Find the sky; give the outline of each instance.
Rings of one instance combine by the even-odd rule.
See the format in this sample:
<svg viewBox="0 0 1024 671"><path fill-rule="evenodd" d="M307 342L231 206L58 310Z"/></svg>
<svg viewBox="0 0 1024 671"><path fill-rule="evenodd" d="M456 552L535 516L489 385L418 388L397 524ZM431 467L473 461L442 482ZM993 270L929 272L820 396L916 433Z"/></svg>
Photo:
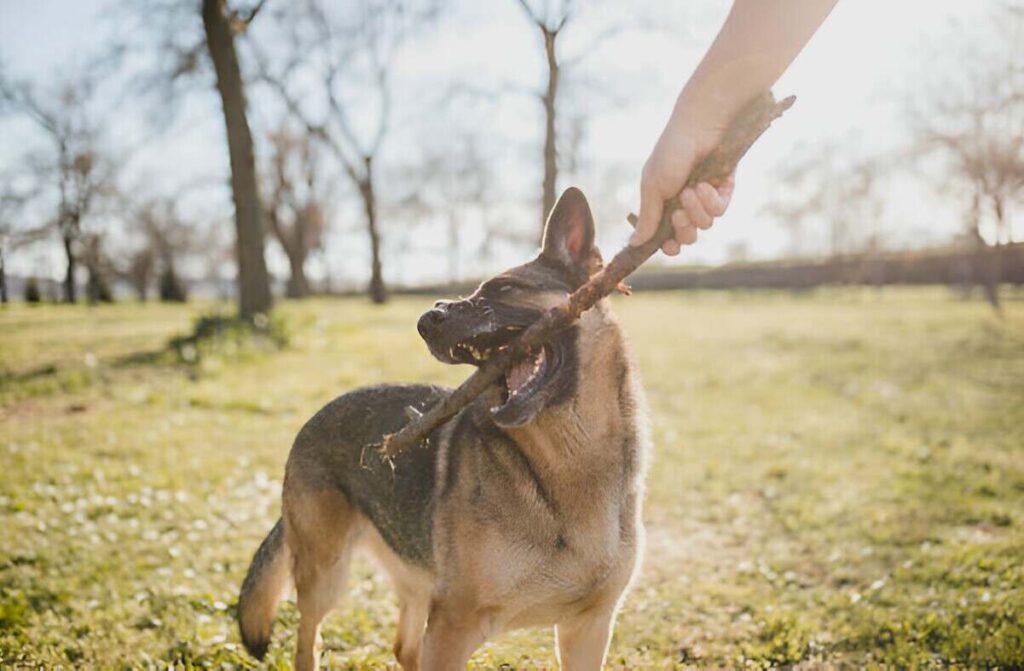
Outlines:
<svg viewBox="0 0 1024 671"><path fill-rule="evenodd" d="M721 263L742 247L750 258L770 258L784 253L792 243L783 227L764 214L768 204L780 196L777 176L781 166L801 148L831 141L853 156L885 156L906 141L908 106L948 35L983 30L991 2L951 0L840 0L832 15L774 88L777 95L796 94L798 103L756 144L739 169L737 190L729 211L699 242L668 263ZM480 143L500 184L499 220L523 227L539 217L541 122L539 103L526 92L538 90L544 78L539 38L514 0L454 1L436 25L422 33L399 54L395 74L395 131L385 146L383 174L400 168L425 145L442 152L464 140ZM730 2L721 0L643 0L634 3L580 2L578 15L562 38L562 59L585 54L565 71L564 115L583 119L578 168L558 185L563 188L572 180L588 194L598 222L600 243L607 249L619 247L629 234L624 215L637 207L638 176L680 90L725 18ZM112 3L95 0L0 0L0 58L14 75L44 84L72 71L90 54L105 48L121 25L111 14ZM227 163L219 104L212 90L187 97L163 132L132 154L123 174L134 190L157 192L197 179L209 179L213 187L190 197L190 207L201 216L224 217L231 212L226 187ZM883 226L893 246L920 246L948 239L960 226L955 204L909 178L912 170L886 187ZM438 262L446 244L432 222L384 221L386 251L402 261L384 267L389 280L410 283L435 280L448 267ZM335 277L365 277L367 245L350 198L340 205L326 257ZM0 168L9 172L38 138L26 123L0 119ZM468 213L460 274L479 275L524 255L510 248L482 262L473 251L483 230ZM112 135L120 139L148 136L145 114L111 92ZM57 251L42 251L11 260L12 271L59 274L63 267ZM254 125L271 112L254 96ZM271 268L284 272L283 258L271 249ZM612 25L620 28L589 49Z"/></svg>

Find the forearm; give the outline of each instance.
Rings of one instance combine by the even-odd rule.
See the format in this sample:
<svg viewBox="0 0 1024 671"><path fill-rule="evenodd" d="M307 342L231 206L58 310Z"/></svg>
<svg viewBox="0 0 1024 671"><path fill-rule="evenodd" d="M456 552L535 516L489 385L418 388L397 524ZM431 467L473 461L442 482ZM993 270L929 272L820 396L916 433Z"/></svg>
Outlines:
<svg viewBox="0 0 1024 671"><path fill-rule="evenodd" d="M756 95L769 89L795 58L828 15L838 0L736 0L719 34L679 96L673 116L688 116L688 122L697 124L712 132L724 129L742 106Z"/></svg>

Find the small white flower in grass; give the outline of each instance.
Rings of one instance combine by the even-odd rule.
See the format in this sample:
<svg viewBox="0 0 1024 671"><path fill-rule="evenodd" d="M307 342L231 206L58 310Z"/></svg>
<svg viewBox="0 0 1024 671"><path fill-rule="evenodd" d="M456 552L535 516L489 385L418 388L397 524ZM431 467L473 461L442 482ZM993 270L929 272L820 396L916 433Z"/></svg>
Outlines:
<svg viewBox="0 0 1024 671"><path fill-rule="evenodd" d="M214 609L218 611L226 611L228 607L226 603L218 600L212 604Z"/></svg>
<svg viewBox="0 0 1024 671"><path fill-rule="evenodd" d="M184 361L189 362L194 362L197 358L197 350L195 346L190 343L185 343L181 348L181 356Z"/></svg>
<svg viewBox="0 0 1024 671"><path fill-rule="evenodd" d="M93 600L88 601L86 605L88 609L92 610L97 608L100 604L101 603L97 600L93 599Z"/></svg>
<svg viewBox="0 0 1024 671"><path fill-rule="evenodd" d="M186 568L183 572L183 576L190 579L194 578L196 574L194 570L189 568Z"/></svg>
<svg viewBox="0 0 1024 671"><path fill-rule="evenodd" d="M97 358L93 352L87 352L84 356L84 363L86 367L91 368L95 368L98 362Z"/></svg>
<svg viewBox="0 0 1024 671"><path fill-rule="evenodd" d="M990 591L986 591L982 593L981 598L981 602L984 603L988 603L991 601L992 597Z"/></svg>
<svg viewBox="0 0 1024 671"><path fill-rule="evenodd" d="M870 585L870 589L873 591L879 590L886 585L886 581L883 577L883 579L877 579Z"/></svg>
<svg viewBox="0 0 1024 671"><path fill-rule="evenodd" d="M860 602L862 598L861 594L857 592L853 592L849 595L849 599L852 604L855 604Z"/></svg>
<svg viewBox="0 0 1024 671"><path fill-rule="evenodd" d="M174 546L170 548L169 547L168 552L171 557L177 557L181 556L182 552L180 548L176 546Z"/></svg>

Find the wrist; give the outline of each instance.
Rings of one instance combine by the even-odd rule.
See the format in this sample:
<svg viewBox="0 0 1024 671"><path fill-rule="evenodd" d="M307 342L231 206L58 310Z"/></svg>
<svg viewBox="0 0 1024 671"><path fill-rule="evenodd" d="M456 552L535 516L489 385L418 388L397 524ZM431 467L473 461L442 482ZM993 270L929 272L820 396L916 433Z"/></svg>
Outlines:
<svg viewBox="0 0 1024 671"><path fill-rule="evenodd" d="M713 109L703 104L703 100L698 100L696 96L690 95L684 90L677 100L668 122L666 131L678 136L688 138L693 145L697 154L702 154L711 149L720 139L724 126L719 122Z"/></svg>

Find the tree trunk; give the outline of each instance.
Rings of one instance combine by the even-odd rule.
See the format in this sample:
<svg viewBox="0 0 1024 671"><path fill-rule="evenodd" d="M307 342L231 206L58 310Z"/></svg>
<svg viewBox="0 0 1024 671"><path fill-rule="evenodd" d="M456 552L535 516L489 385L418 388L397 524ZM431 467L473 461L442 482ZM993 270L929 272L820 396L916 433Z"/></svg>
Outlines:
<svg viewBox="0 0 1024 671"><path fill-rule="evenodd" d="M6 305L9 301L8 290L6 280L5 257L2 245L0 245L0 304Z"/></svg>
<svg viewBox="0 0 1024 671"><path fill-rule="evenodd" d="M995 246L998 247L1004 244L1008 244L1012 241L1006 235L1006 228L1007 219L1005 215L1004 203L1002 197L995 195L992 196L993 209L996 221Z"/></svg>
<svg viewBox="0 0 1024 671"><path fill-rule="evenodd" d="M207 45L214 67L225 120L230 160L232 193L235 206L236 248L238 267L238 295L240 316L248 320L258 313L265 313L272 307L268 273L264 256L264 233L252 137L246 115L246 102L241 74L234 44L234 36L226 13L225 0L202 0L202 13Z"/></svg>
<svg viewBox="0 0 1024 671"><path fill-rule="evenodd" d="M266 219L271 231L283 250L289 262L290 270L290 275L286 285L286 297L291 298L304 298L312 293L304 271L305 260L308 255L304 232L306 223L299 214L290 229L283 226L278 216L276 208L272 206L266 209Z"/></svg>
<svg viewBox="0 0 1024 671"><path fill-rule="evenodd" d="M998 294L998 277L995 273L994 260L994 253L998 253L998 249L990 249L980 232L981 210L981 201L980 194L975 193L972 204L971 214L970 231L975 247L972 257L972 273L975 282L980 283L987 302L993 307L997 314L1001 316L1001 307Z"/></svg>
<svg viewBox="0 0 1024 671"><path fill-rule="evenodd" d="M286 288L286 295L290 298L303 298L308 297L311 293L310 285L304 271L305 258L306 256L305 251L299 243L285 249L290 267L290 276Z"/></svg>
<svg viewBox="0 0 1024 671"><path fill-rule="evenodd" d="M76 302L76 286L75 282L76 266L76 261L73 248L73 238L66 233L63 237L64 248L67 262L65 278L63 283L64 301L66 303L72 304Z"/></svg>
<svg viewBox="0 0 1024 671"><path fill-rule="evenodd" d="M449 271L449 281L454 284L459 281L459 262L460 258L459 237L459 220L452 209L449 215L448 237Z"/></svg>
<svg viewBox="0 0 1024 671"><path fill-rule="evenodd" d="M554 207L556 196L557 166L556 129L556 104L559 80L559 70L555 50L555 41L558 33L544 29L543 37L548 68L548 77L547 88L543 98L543 102L545 114L545 135L543 152L544 172L542 191L542 209L540 237L541 243L543 238L543 229L549 213Z"/></svg>
<svg viewBox="0 0 1024 671"><path fill-rule="evenodd" d="M366 156L364 160L366 168L365 177L360 184L360 192L364 205L367 226L371 247L371 278L369 286L369 294L372 301L377 304L383 304L387 299L387 293L382 274L380 247L380 238L377 219L377 212L372 167L372 157Z"/></svg>

